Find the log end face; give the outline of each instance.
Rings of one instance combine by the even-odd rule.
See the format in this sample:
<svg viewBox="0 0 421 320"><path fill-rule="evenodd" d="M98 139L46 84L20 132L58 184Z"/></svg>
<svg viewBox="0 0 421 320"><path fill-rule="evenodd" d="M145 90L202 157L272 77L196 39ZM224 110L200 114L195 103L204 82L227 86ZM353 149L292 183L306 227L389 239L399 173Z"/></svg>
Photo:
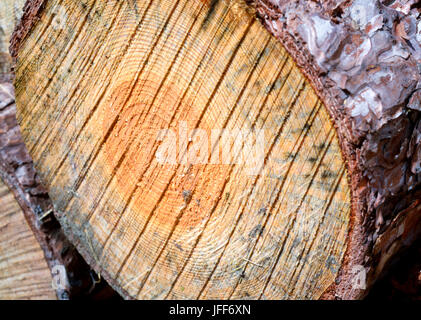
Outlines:
<svg viewBox="0 0 421 320"><path fill-rule="evenodd" d="M177 3L152 1L150 7L138 0L134 10L131 3L112 1L93 3L85 8L71 0L64 3L70 24L67 29L37 43L35 34L29 32L19 51L16 81L19 116L24 138L43 180L47 185L61 224L88 262L104 275L118 290L134 298L259 298L263 299L318 298L335 279L345 253L351 203L346 170L336 133L325 108L283 48L251 17L241 21L227 14L231 10L224 1L216 4L209 20L209 9L200 2L187 0ZM45 18L35 26L53 32ZM43 12L46 17L52 17L55 9L47 4ZM69 51L62 55L57 49L69 43ZM76 35L65 31L79 29L84 36ZM92 53L92 61L86 62L87 53ZM33 64L43 68L42 74Z"/></svg>

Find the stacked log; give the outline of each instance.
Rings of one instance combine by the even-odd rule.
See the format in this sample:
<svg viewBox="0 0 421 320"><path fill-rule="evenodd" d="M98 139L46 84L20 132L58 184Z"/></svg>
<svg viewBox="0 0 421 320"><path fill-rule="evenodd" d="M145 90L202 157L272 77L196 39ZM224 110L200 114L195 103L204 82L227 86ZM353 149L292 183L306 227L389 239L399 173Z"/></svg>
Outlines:
<svg viewBox="0 0 421 320"><path fill-rule="evenodd" d="M403 250L421 234L421 143L420 89L421 41L420 9L416 1L311 1L297 0L213 1L203 0L157 1L29 0L25 5L23 17L12 38L11 52L14 60L17 118L28 153L5 169L18 200L26 198L27 217L48 219L54 227L41 232L41 242L70 274L87 274L73 244L87 263L123 297L133 299L361 299ZM63 248L72 248L63 259ZM9 136L14 123L4 131ZM81 264L68 264L74 258Z"/></svg>

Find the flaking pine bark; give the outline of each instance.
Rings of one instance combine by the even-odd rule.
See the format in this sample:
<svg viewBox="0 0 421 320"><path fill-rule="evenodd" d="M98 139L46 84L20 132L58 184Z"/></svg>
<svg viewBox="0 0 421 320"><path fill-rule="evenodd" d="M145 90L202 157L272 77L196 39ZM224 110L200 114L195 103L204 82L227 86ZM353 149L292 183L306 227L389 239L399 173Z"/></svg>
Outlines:
<svg viewBox="0 0 421 320"><path fill-rule="evenodd" d="M421 208L420 197L421 126L419 85L420 71L419 5L412 1L211 1L52 1L27 1L25 14L12 39L11 51L15 59L17 112L23 138L55 208L54 214L67 236L89 264L126 298L151 299L275 299L362 298L396 255L420 233Z"/></svg>

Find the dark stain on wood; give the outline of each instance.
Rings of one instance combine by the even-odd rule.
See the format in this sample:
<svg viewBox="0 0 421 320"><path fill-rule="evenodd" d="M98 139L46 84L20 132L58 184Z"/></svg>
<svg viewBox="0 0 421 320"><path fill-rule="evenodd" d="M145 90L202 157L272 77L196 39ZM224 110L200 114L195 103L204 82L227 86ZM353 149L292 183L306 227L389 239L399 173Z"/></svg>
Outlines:
<svg viewBox="0 0 421 320"><path fill-rule="evenodd" d="M207 27L209 22L212 18L214 15L216 10L216 6L218 5L219 0L211 0L209 4L209 8L205 18L201 26L201 28L206 30Z"/></svg>

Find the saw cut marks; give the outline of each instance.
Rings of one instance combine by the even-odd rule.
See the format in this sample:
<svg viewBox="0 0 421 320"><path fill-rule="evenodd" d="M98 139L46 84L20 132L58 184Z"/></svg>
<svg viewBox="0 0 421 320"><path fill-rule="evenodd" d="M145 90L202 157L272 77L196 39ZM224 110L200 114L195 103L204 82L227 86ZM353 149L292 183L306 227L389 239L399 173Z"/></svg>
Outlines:
<svg viewBox="0 0 421 320"><path fill-rule="evenodd" d="M58 219L89 263L102 273L119 292L140 299L290 299L318 298L335 279L346 248L346 238L349 226L350 200L346 171L334 128L324 107L313 90L282 46L236 1L75 1L47 1L45 10L20 49L16 71L16 98L24 139L59 214Z"/></svg>

